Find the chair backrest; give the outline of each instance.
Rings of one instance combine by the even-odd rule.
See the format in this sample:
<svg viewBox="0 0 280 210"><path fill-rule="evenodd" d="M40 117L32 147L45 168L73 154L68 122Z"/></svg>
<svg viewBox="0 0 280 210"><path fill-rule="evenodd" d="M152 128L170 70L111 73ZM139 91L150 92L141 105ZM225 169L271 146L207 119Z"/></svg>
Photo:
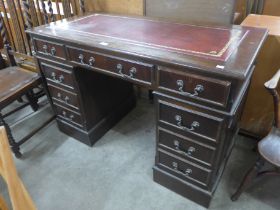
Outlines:
<svg viewBox="0 0 280 210"><path fill-rule="evenodd" d="M145 15L151 17L155 17L162 18L168 20L187 23L191 23L203 25L215 24L216 25L227 25L232 24L234 16L236 0L183 0L145 0Z"/></svg>
<svg viewBox="0 0 280 210"><path fill-rule="evenodd" d="M2 176L6 183L8 188L10 199L14 210L35 210L36 208L31 198L23 184L17 173L15 165L13 159L8 141L6 132L3 126L0 126L0 175Z"/></svg>
<svg viewBox="0 0 280 210"><path fill-rule="evenodd" d="M0 17L0 33L2 40L2 41L4 45L4 52L6 56L7 60L7 63L11 66L15 66L16 64L16 62L14 56L11 51L11 48L8 36L8 33L6 25L4 21L4 19L1 14ZM0 55L0 69L4 68L5 66L5 62L1 54Z"/></svg>

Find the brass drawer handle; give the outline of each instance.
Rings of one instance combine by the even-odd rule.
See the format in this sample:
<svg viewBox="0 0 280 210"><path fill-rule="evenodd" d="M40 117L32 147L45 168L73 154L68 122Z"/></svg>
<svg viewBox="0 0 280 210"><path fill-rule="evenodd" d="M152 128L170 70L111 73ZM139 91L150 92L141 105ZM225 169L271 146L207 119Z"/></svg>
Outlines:
<svg viewBox="0 0 280 210"><path fill-rule="evenodd" d="M95 62L95 58L94 57L90 57L89 62L89 66L93 66Z"/></svg>
<svg viewBox="0 0 280 210"><path fill-rule="evenodd" d="M187 150L188 151L182 151L184 150L180 149L180 142L178 140L174 140L174 142L175 150L176 150L182 154L188 156L192 156L193 154L196 150L194 147L190 146Z"/></svg>
<svg viewBox="0 0 280 210"><path fill-rule="evenodd" d="M56 75L56 73L54 72L51 73L51 77L55 82L59 83L63 83L64 79L64 76L62 75L59 76L57 80Z"/></svg>
<svg viewBox="0 0 280 210"><path fill-rule="evenodd" d="M189 168L184 171L181 171L179 168L179 166L177 162L172 162L172 166L174 170L178 173L179 173L187 177L191 175L192 173L192 169Z"/></svg>
<svg viewBox="0 0 280 210"><path fill-rule="evenodd" d="M84 64L82 65L86 64L84 62L84 58L83 54L80 54L78 58L80 60L80 64Z"/></svg>
<svg viewBox="0 0 280 210"><path fill-rule="evenodd" d="M177 80L178 91L183 94L189 96L193 97L196 96L197 96L204 91L204 86L199 84L195 87L194 92L194 93L185 92L183 89L184 89L184 81L182 80Z"/></svg>
<svg viewBox="0 0 280 210"><path fill-rule="evenodd" d="M122 64L117 64L117 70L120 75L125 78L133 79L135 76L137 72L137 69L134 67L132 67L129 71L129 75L127 75L122 72L123 68Z"/></svg>
<svg viewBox="0 0 280 210"><path fill-rule="evenodd" d="M70 121L73 121L74 117L74 116L72 113L68 118L66 111L63 111L62 114L64 118Z"/></svg>
<svg viewBox="0 0 280 210"><path fill-rule="evenodd" d="M55 56L56 52L56 48L54 47L55 46L51 47L50 54L48 51L48 47L46 44L44 45L43 46L44 53L52 56Z"/></svg>
<svg viewBox="0 0 280 210"><path fill-rule="evenodd" d="M43 45L43 49L46 54L48 54L48 47L45 43L45 45Z"/></svg>
<svg viewBox="0 0 280 210"><path fill-rule="evenodd" d="M95 62L95 58L94 57L90 57L89 62L89 64L85 63L84 59L84 55L83 54L79 54L79 57L78 58L80 62L80 64L88 66L93 66Z"/></svg>
<svg viewBox="0 0 280 210"><path fill-rule="evenodd" d="M182 121L183 121L181 116L180 115L176 115L175 118L177 126L184 130L189 131L194 131L195 129L200 127L200 123L196 121L193 121L190 127L189 128L182 125Z"/></svg>
<svg viewBox="0 0 280 210"><path fill-rule="evenodd" d="M56 51L55 47L52 47L51 49L51 53L49 53L53 56L55 56L56 52Z"/></svg>
<svg viewBox="0 0 280 210"><path fill-rule="evenodd" d="M68 104L70 99L68 96L65 96L64 101L67 105Z"/></svg>
<svg viewBox="0 0 280 210"><path fill-rule="evenodd" d="M123 68L122 64L117 64L117 68L116 66L118 72L120 75L124 75L122 72Z"/></svg>
<svg viewBox="0 0 280 210"><path fill-rule="evenodd" d="M129 78L134 78L135 74L137 73L137 69L134 67L132 67L129 71L130 73Z"/></svg>
<svg viewBox="0 0 280 210"><path fill-rule="evenodd" d="M67 96L64 97L64 99L62 99L62 94L58 92L57 95L57 97L61 100L63 100L67 105L69 102L70 98Z"/></svg>

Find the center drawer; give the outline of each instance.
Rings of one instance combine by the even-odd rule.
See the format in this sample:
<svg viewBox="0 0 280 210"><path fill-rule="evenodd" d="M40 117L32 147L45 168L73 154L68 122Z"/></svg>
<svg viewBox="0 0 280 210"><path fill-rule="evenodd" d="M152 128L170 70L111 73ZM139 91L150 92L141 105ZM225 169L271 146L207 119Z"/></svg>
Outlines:
<svg viewBox="0 0 280 210"><path fill-rule="evenodd" d="M104 70L117 75L126 79L135 81L144 84L151 85L152 81L153 65L141 62L132 61L110 56L105 55L89 51L87 51L70 47L67 47L67 49L70 61L86 67Z"/></svg>
<svg viewBox="0 0 280 210"><path fill-rule="evenodd" d="M218 142L224 119L220 118L200 112L196 110L189 109L173 104L160 100L158 100L158 120L163 123L174 128L182 130L187 133L191 133L209 140L213 142Z"/></svg>

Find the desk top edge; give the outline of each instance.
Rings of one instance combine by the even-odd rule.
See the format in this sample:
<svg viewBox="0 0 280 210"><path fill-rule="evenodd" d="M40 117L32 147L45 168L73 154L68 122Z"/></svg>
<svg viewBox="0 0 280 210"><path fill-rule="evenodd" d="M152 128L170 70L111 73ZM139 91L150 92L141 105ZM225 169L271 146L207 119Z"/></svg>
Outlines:
<svg viewBox="0 0 280 210"><path fill-rule="evenodd" d="M59 27L61 23L71 24L95 15L107 16L125 18L133 18L137 20L144 21L153 21L165 24L169 24L171 26L178 23L174 23L166 21L162 21L157 19L137 16L132 16L110 15L97 13L93 13L86 16L78 17L74 17L58 21L54 23L49 24L42 26L37 27L26 31L33 36L44 36L49 38L58 39L67 42L74 42L83 45L87 44L93 46L91 47L107 50L114 50L127 54L133 54L144 57L149 58L153 58L158 59L164 61L172 60L172 62L179 64L183 66L188 66L190 65L199 69L200 68L213 69L217 71L217 73L224 73L219 70L215 69L216 66L223 66L227 67L226 63L230 63L234 66L233 64L239 62L235 59L239 56L229 54L228 58L225 58L225 60L213 59L210 56L206 57L189 54L182 54L179 52L164 52L165 48L157 55L154 53L155 51L145 48L147 46L142 46L131 50L131 46L126 48L118 46L119 49L115 49L111 47L101 46L93 43L92 39L93 37L98 41L102 40L109 41L111 39L99 39L95 36L89 35L87 42L82 42L85 40L77 38L77 35L81 36L78 31L75 38L75 35L69 38L64 34L71 30L66 29L65 33L60 32ZM227 30L230 32L233 30L241 30L249 31L255 39L254 49L249 53L246 54L250 54L242 67L240 65L239 69L234 72L231 72L232 76L242 78L246 77L251 60L255 59L256 53L259 49L265 39L267 35L267 30L248 27L239 26L235 25L229 26L199 26L188 24L178 24L184 27L191 27L197 29L205 28L214 31L215 29L219 29L224 31ZM242 45L248 45L248 41L244 42L243 39L247 39L249 37L243 37L240 41L242 49L247 47ZM227 69L224 69L224 72L227 72ZM61 33L64 35L57 35ZM180 26L179 30L182 28ZM156 49L157 51L160 49Z"/></svg>

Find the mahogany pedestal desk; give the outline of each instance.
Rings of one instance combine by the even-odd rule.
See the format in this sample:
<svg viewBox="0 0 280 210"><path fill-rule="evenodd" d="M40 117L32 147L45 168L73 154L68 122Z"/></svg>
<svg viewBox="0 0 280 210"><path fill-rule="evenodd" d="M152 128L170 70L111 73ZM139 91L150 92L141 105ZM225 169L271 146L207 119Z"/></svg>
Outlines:
<svg viewBox="0 0 280 210"><path fill-rule="evenodd" d="M204 206L208 207L222 173L233 144L233 137L237 130L237 123L240 116L254 67L254 61L259 50L267 35L267 30L236 26L226 28L220 27L202 27L190 25L170 23L146 18L117 16L101 14L93 14L85 17L67 19L32 29L28 31L34 43L38 65L42 73L52 106L57 116L58 127L63 132L88 145L92 145L136 105L133 90L133 85L139 85L154 90L156 115L156 153L154 171L154 180L164 186Z"/></svg>
<svg viewBox="0 0 280 210"><path fill-rule="evenodd" d="M262 28L266 28L269 30L269 34L256 60L257 65L252 78L252 83L248 95L247 101L245 105L243 114L241 120L240 129L241 127L243 133L259 138L266 136L272 128L274 112L273 105L273 101L271 100L271 96L268 92L264 87L264 83L270 79L277 71L280 67L280 61L279 57L280 51L280 17L273 16L259 15L249 15L243 22L241 25L246 26Z"/></svg>

